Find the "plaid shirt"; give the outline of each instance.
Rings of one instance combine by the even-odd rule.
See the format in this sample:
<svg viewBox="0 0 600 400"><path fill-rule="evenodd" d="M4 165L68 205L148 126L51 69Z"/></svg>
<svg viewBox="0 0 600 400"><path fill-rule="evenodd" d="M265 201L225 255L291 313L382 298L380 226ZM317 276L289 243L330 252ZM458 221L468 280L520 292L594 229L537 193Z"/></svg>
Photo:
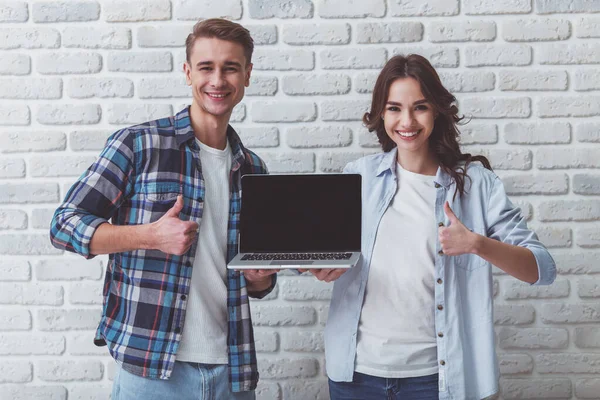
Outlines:
<svg viewBox="0 0 600 400"><path fill-rule="evenodd" d="M118 131L111 136L99 157L75 183L54 215L51 228L51 240L54 246L92 258L89 247L91 238L99 225L111 219L114 225L146 224L156 221L173 206L178 194L183 194L184 204L180 219L200 222L203 214L205 191L198 149L187 108L172 117L152 121ZM169 379L173 368L184 322L196 247L196 243L182 256L170 255L157 250L139 250L110 254L103 290L103 310L95 341L99 345L108 344L111 355L129 372L149 378ZM246 283L242 273L227 270L228 345L230 389L237 392L256 389L258 377L255 348ZM233 157L230 175L230 201L227 237L227 262L237 254L241 191L240 180L242 173L267 174L266 166L259 157L244 147L234 129L228 126L227 135ZM263 297L273 289L277 278L273 275L272 286L264 292L251 294L255 297Z"/></svg>

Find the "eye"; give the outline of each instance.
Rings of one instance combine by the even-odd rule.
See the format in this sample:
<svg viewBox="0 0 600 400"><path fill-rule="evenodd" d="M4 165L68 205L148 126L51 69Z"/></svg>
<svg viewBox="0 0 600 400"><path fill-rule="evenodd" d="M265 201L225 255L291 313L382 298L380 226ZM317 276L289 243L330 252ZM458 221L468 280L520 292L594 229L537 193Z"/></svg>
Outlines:
<svg viewBox="0 0 600 400"><path fill-rule="evenodd" d="M400 109L399 107L395 106L391 106L387 108L387 111L393 111L391 112L399 111Z"/></svg>
<svg viewBox="0 0 600 400"><path fill-rule="evenodd" d="M199 70L202 71L210 71L213 69L210 67L200 67Z"/></svg>
<svg viewBox="0 0 600 400"><path fill-rule="evenodd" d="M429 109L426 105L419 105L415 107L415 110L421 111L425 111Z"/></svg>

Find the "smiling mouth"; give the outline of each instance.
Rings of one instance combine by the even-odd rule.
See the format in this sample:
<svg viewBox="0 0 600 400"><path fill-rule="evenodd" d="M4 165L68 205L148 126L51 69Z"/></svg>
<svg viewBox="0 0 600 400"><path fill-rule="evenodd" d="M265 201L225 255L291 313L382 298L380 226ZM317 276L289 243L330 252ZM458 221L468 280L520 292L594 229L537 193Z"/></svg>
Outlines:
<svg viewBox="0 0 600 400"><path fill-rule="evenodd" d="M417 130L413 131L395 131L396 133L405 138L408 138L413 137L420 133L420 130Z"/></svg>
<svg viewBox="0 0 600 400"><path fill-rule="evenodd" d="M228 96L230 94L228 93L211 93L205 92L206 95L211 98L216 99L222 99Z"/></svg>

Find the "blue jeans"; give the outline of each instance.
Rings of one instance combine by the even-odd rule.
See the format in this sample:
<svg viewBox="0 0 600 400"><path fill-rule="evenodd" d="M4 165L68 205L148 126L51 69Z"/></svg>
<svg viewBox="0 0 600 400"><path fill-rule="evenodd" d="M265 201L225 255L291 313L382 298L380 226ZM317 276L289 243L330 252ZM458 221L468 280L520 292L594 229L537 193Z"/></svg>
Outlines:
<svg viewBox="0 0 600 400"><path fill-rule="evenodd" d="M329 390L331 400L422 400L438 400L438 374L420 377L406 378L380 378L356 372L355 371L352 382L335 382L329 379Z"/></svg>
<svg viewBox="0 0 600 400"><path fill-rule="evenodd" d="M234 393L229 390L228 365L201 364L176 361L171 376L168 380L150 379L135 375L124 370L118 365L115 375L111 400L194 400L255 400L255 391Z"/></svg>

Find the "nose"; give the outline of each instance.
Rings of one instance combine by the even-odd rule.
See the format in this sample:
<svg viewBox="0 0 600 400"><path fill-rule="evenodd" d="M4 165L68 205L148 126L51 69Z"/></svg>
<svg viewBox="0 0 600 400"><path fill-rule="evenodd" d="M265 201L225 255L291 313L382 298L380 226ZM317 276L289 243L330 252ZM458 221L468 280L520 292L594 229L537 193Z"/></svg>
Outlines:
<svg viewBox="0 0 600 400"><path fill-rule="evenodd" d="M215 70L211 77L211 86L218 88L223 87L225 83L225 77L224 72L219 69L215 69Z"/></svg>
<svg viewBox="0 0 600 400"><path fill-rule="evenodd" d="M411 110L407 109L403 110L400 116L400 127L405 129L410 128L415 124L413 124L414 120L414 116Z"/></svg>

